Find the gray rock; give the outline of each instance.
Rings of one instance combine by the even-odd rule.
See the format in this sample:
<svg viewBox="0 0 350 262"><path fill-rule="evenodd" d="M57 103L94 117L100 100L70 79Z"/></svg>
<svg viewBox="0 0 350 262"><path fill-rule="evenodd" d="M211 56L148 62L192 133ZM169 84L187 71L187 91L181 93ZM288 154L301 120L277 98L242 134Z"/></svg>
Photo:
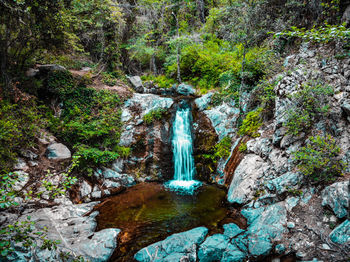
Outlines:
<svg viewBox="0 0 350 262"><path fill-rule="evenodd" d="M15 191L19 191L28 183L29 179L29 174L23 171L16 171L13 173L16 178L16 181L12 188Z"/></svg>
<svg viewBox="0 0 350 262"><path fill-rule="evenodd" d="M184 95L186 96L193 95L197 92L196 91L191 85L188 85L183 83L179 85L178 85L175 90L178 94Z"/></svg>
<svg viewBox="0 0 350 262"><path fill-rule="evenodd" d="M346 217L348 208L349 208L349 183L348 181L345 181L341 182L335 183L325 188L322 192L322 205L324 206L328 206L332 209L334 213L338 218L342 218Z"/></svg>
<svg viewBox="0 0 350 262"><path fill-rule="evenodd" d="M335 243L340 244L342 245L350 242L350 222L349 220L345 220L344 222L337 227L331 232L330 237L331 241Z"/></svg>
<svg viewBox="0 0 350 262"><path fill-rule="evenodd" d="M220 140L229 135L230 136L234 136L236 133L237 129L236 129L238 117L239 117L239 109L234 107L234 103L232 104L224 103L220 105L209 110L207 110L203 111L210 120Z"/></svg>
<svg viewBox="0 0 350 262"><path fill-rule="evenodd" d="M136 184L136 183L133 177L126 174L120 174L117 172L111 169L107 168L105 168L102 174L105 179L109 179L113 181L117 182L121 185L126 186L128 187L133 185Z"/></svg>
<svg viewBox="0 0 350 262"><path fill-rule="evenodd" d="M136 253L134 257L137 261L153 262L169 261L167 262L176 261L196 261L196 252L197 248L203 241L208 233L208 229L204 227L199 227L188 231L176 234L170 236L164 240L153 244L140 250L140 251Z"/></svg>
<svg viewBox="0 0 350 262"><path fill-rule="evenodd" d="M260 138L260 137L248 141L247 144L247 151L250 153L254 153L264 158L268 156L272 149L272 145L269 139L265 138Z"/></svg>
<svg viewBox="0 0 350 262"><path fill-rule="evenodd" d="M49 159L56 160L62 160L71 158L71 153L69 149L64 145L60 143L56 143L49 145L47 148L46 154Z"/></svg>
<svg viewBox="0 0 350 262"><path fill-rule="evenodd" d="M342 18L342 23L346 23L349 24L350 22L350 5L349 5L344 12Z"/></svg>
<svg viewBox="0 0 350 262"><path fill-rule="evenodd" d="M21 150L21 152L20 152L22 156L27 158L31 160L34 160L38 158L38 155L30 150Z"/></svg>
<svg viewBox="0 0 350 262"><path fill-rule="evenodd" d="M66 68L60 65L54 64L47 64L45 65L39 65L38 68L40 72L57 71L66 71Z"/></svg>
<svg viewBox="0 0 350 262"><path fill-rule="evenodd" d="M86 181L84 179L80 186L80 193L82 197L84 197L88 195L92 192L92 188L90 184Z"/></svg>
<svg viewBox="0 0 350 262"><path fill-rule="evenodd" d="M128 79L132 85L135 91L141 93L145 92L144 91L144 89L142 81L140 77L138 76L131 76L133 77L128 77Z"/></svg>
<svg viewBox="0 0 350 262"><path fill-rule="evenodd" d="M208 108L211 101L211 99L214 94L213 92L210 92L206 94L199 98L195 99L195 103L199 110L202 111L207 109Z"/></svg>
<svg viewBox="0 0 350 262"><path fill-rule="evenodd" d="M229 188L228 195L228 201L231 203L244 204L252 200L255 192L258 188L258 184L259 180L263 177L269 166L261 157L251 154L247 154L236 169L231 183Z"/></svg>
<svg viewBox="0 0 350 262"><path fill-rule="evenodd" d="M29 167L25 161L24 159L20 158L18 158L16 163L14 167L15 170L19 170L26 171L30 168Z"/></svg>
<svg viewBox="0 0 350 262"><path fill-rule="evenodd" d="M108 261L117 245L117 237L121 230L119 229L109 228L100 231L93 234L91 238L88 238L72 246L76 248L82 256L93 262Z"/></svg>
<svg viewBox="0 0 350 262"><path fill-rule="evenodd" d="M273 205L256 209L246 209L242 210L242 214L247 218L249 227L247 231L249 247L249 253L254 256L268 255L271 250L273 241L281 240L283 235L286 231L284 226L287 221L287 211L285 206L283 202L280 202Z"/></svg>
<svg viewBox="0 0 350 262"><path fill-rule="evenodd" d="M272 191L274 191L279 194L280 194L289 190L287 189L293 189L298 188L302 180L302 176L298 173L288 172L283 175L272 180L267 183L267 188Z"/></svg>
<svg viewBox="0 0 350 262"><path fill-rule="evenodd" d="M345 114L349 117L350 115L350 101L348 100L346 100L346 102L345 100L341 106L341 108Z"/></svg>

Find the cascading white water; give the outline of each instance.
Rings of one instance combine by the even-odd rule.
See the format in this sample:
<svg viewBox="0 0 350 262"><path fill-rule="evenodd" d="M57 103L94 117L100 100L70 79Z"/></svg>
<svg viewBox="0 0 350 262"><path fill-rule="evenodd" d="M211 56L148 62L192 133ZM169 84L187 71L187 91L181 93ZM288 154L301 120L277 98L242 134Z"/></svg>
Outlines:
<svg viewBox="0 0 350 262"><path fill-rule="evenodd" d="M171 181L166 185L170 188L178 191L182 191L188 193L192 193L201 183L193 179L195 174L195 169L193 155L193 145L191 133L191 120L190 116L191 112L189 108L182 109L181 108L177 110L175 120L173 124L173 136L172 143L173 147L174 169L175 171L174 176L174 180Z"/></svg>

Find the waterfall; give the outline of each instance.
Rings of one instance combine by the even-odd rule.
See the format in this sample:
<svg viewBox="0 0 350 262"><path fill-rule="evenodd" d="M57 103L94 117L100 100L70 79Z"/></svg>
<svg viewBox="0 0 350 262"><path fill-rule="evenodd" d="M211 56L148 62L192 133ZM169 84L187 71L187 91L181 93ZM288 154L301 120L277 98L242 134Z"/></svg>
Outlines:
<svg viewBox="0 0 350 262"><path fill-rule="evenodd" d="M176 113L175 119L173 125L173 137L172 142L173 148L174 170L174 180L170 181L167 185L168 187L177 191L188 193L192 193L197 187L202 184L198 181L194 180L195 170L193 155L193 143L191 133L191 113L190 108L179 108Z"/></svg>

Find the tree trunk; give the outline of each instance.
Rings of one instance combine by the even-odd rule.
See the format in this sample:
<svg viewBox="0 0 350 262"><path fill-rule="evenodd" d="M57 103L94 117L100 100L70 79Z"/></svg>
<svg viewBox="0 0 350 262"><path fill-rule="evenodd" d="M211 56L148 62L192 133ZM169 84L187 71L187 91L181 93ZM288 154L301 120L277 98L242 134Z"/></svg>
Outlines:
<svg viewBox="0 0 350 262"><path fill-rule="evenodd" d="M205 21L205 5L203 0L197 0L197 8L199 15L200 20L204 25Z"/></svg>
<svg viewBox="0 0 350 262"><path fill-rule="evenodd" d="M180 61L180 53L179 40L180 36L179 31L179 25L177 15L176 16L174 12L172 13L174 17L176 22L177 34L177 40L178 38L177 45L177 79L179 83L183 82L181 80Z"/></svg>
<svg viewBox="0 0 350 262"><path fill-rule="evenodd" d="M11 86L11 80L8 73L8 66L9 68L8 61L8 46L9 34L10 34L8 29L6 26L5 30L4 39L2 39L0 47L0 56L1 62L0 69L1 77L3 80L4 84L4 88L3 92L5 97L10 97L12 93Z"/></svg>

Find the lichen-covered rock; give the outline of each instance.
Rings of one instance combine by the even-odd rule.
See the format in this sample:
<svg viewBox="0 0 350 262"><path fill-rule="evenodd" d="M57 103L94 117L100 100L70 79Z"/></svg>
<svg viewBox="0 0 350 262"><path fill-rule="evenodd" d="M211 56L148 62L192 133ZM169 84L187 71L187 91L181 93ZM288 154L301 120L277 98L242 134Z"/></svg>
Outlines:
<svg viewBox="0 0 350 262"><path fill-rule="evenodd" d="M259 138L261 137L247 141L247 152L253 153L262 157L263 158L267 157L271 151L272 149L272 145L270 139L264 138Z"/></svg>
<svg viewBox="0 0 350 262"><path fill-rule="evenodd" d="M54 160L62 160L71 158L71 153L69 149L64 145L61 143L55 143L48 146L47 149L46 153L48 158Z"/></svg>
<svg viewBox="0 0 350 262"><path fill-rule="evenodd" d="M208 233L208 229L204 227L199 227L188 231L176 234L170 236L164 240L153 244L140 250L140 251L136 253L134 257L137 261L148 262L152 261L156 262L167 261L169 262L174 261L196 261L196 252L197 248L203 241Z"/></svg>
<svg viewBox="0 0 350 262"><path fill-rule="evenodd" d="M248 202L253 199L254 193L257 191L259 179L262 179L270 166L260 157L256 155L252 154L246 155L237 168L234 173L234 175L228 191L228 201L231 203L244 204Z"/></svg>
<svg viewBox="0 0 350 262"><path fill-rule="evenodd" d="M333 230L330 235L330 240L331 238L332 242L343 245L343 244L350 243L350 222L349 220L345 220L345 221Z"/></svg>
<svg viewBox="0 0 350 262"><path fill-rule="evenodd" d="M346 216L347 215L347 211L349 207L349 183L348 181L345 181L341 182L335 183L325 188L322 192L322 205L324 206L328 206L332 209L334 213L338 218L342 218Z"/></svg>
<svg viewBox="0 0 350 262"><path fill-rule="evenodd" d="M216 261L221 261L221 260L223 253L226 249L229 243L229 238L221 234L214 234L216 235L209 236L200 246L198 253L198 257L199 261L203 262Z"/></svg>

